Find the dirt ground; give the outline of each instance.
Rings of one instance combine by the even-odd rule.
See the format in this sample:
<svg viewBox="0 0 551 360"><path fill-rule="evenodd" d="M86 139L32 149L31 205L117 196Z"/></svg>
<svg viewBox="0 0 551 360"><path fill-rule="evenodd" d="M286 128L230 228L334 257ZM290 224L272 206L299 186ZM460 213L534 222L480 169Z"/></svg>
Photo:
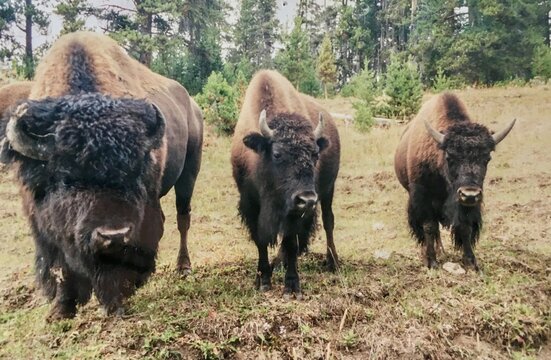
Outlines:
<svg viewBox="0 0 551 360"><path fill-rule="evenodd" d="M33 283L33 243L22 213L18 191L8 170L0 171L0 359L60 358L251 359L550 359L551 313L551 87L543 86L535 88L470 89L459 92L474 118L497 131L514 118L519 119L511 134L499 145L491 160L485 184L485 226L476 253L484 272L455 275L443 270L428 270L422 266L415 243L408 234L405 209L407 195L393 175L393 154L403 127L376 128L367 134L358 133L351 124L338 123L343 147L341 168L335 197L336 243L343 266L338 274L325 273L322 264L326 236L319 231L309 253L298 261L305 298L300 301L282 299L283 272L274 273L274 290L261 294L254 290L256 247L249 241L236 213L237 192L233 183L229 161L230 140L206 134L202 168L194 195L190 247L194 271L187 279L173 272L179 245L173 193L162 200L167 219L158 257L158 270L150 280L129 302L127 314L121 318L107 318L99 311L95 299L80 309L76 318L51 324L44 321L49 307ZM330 112L352 113L349 98L322 101ZM444 235L445 256L439 261L460 262L461 254L454 251L446 231ZM374 256L379 253L391 254L387 260Z"/></svg>

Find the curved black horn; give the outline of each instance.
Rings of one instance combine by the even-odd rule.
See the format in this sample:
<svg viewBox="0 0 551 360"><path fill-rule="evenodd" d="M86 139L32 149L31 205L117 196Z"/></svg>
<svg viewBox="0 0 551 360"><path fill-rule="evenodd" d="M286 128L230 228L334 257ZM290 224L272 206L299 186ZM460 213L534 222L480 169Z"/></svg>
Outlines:
<svg viewBox="0 0 551 360"><path fill-rule="evenodd" d="M317 126L315 130L314 131L314 135L316 140L322 137L323 135L324 127L325 127L323 114L320 111L319 116L319 121Z"/></svg>
<svg viewBox="0 0 551 360"><path fill-rule="evenodd" d="M436 130L431 126L427 120L425 120L424 123L426 128L428 132L431 136L438 144L442 144L442 143L444 139L444 134L443 134Z"/></svg>
<svg viewBox="0 0 551 360"><path fill-rule="evenodd" d="M38 160L47 161L51 157L54 147L54 141L55 135L51 133L43 135L33 134L27 134L21 127L20 120L28 111L28 104L23 104L18 106L9 120L6 129L6 136L12 148L17 152L27 157Z"/></svg>
<svg viewBox="0 0 551 360"><path fill-rule="evenodd" d="M271 138L273 135L273 130L269 128L269 127L266 120L266 111L267 110L263 109L260 114L259 119L259 124L260 130L262 135L267 138Z"/></svg>
<svg viewBox="0 0 551 360"><path fill-rule="evenodd" d="M493 135L492 134L492 138L494 139L496 145L500 143L509 133L512 129L516 121L516 119L514 119L507 127L500 132Z"/></svg>

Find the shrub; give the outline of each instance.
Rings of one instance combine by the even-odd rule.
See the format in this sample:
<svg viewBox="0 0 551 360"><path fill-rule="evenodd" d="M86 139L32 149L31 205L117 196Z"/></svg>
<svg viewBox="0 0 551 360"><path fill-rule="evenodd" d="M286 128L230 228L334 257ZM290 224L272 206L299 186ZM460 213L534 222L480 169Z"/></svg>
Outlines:
<svg viewBox="0 0 551 360"><path fill-rule="evenodd" d="M204 118L206 123L214 127L215 131L220 135L232 135L237 119L238 112L237 105L237 98L235 90L230 86L220 72L213 72L209 77L203 89L202 93L196 96L196 100L203 111Z"/></svg>
<svg viewBox="0 0 551 360"><path fill-rule="evenodd" d="M354 122L354 126L361 132L367 132L371 129L374 124L374 119L372 110L371 105L364 101L358 101L353 103L353 106L355 110Z"/></svg>
<svg viewBox="0 0 551 360"><path fill-rule="evenodd" d="M551 48L545 45L541 45L535 50L532 65L532 70L533 76L537 76L542 78L546 81L551 78Z"/></svg>
<svg viewBox="0 0 551 360"><path fill-rule="evenodd" d="M405 118L410 118L418 111L421 104L422 96L422 84L415 64L408 60L404 61L393 55L385 77L385 92L390 98L389 106L390 108L390 115L394 117Z"/></svg>
<svg viewBox="0 0 551 360"><path fill-rule="evenodd" d="M356 111L354 119L354 124L358 130L365 132L369 131L374 124L373 113L373 104L378 92L374 73L366 67L366 68L354 78L352 88L353 94L358 100L353 103L353 106Z"/></svg>
<svg viewBox="0 0 551 360"><path fill-rule="evenodd" d="M450 90L457 89L462 87L460 81L453 79L449 77L444 73L443 69L439 68L436 75L433 80L432 90L434 93L438 93Z"/></svg>

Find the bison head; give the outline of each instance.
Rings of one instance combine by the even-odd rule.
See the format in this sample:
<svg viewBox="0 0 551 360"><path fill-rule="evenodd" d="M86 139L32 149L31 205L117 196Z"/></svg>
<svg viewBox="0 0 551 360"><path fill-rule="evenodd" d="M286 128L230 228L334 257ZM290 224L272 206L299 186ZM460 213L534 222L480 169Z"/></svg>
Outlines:
<svg viewBox="0 0 551 360"><path fill-rule="evenodd" d="M272 128L267 125L266 112L264 109L259 116L259 125L261 133L254 132L244 137L243 141L246 146L255 151L261 158L257 172L257 176L261 178L267 189L266 193L284 208L287 214L292 213L303 214L314 209L318 198L316 190L316 164L321 152L326 149L329 143L328 139L323 136L324 126L323 114L319 113L319 122L315 130L309 120L297 114L280 113L275 116L271 122Z"/></svg>
<svg viewBox="0 0 551 360"><path fill-rule="evenodd" d="M6 125L2 159L17 163L19 167L18 175L30 198L26 201L32 204L35 225L51 237L77 245L78 249L88 249L91 253L117 251L137 241L141 225L149 200L158 198L160 170L152 154L153 150L161 146L166 122L159 109L143 100L120 98L116 99L101 94L93 93L25 101L8 115L9 120Z"/></svg>
<svg viewBox="0 0 551 360"><path fill-rule="evenodd" d="M483 195L483 184L491 154L497 144L505 138L512 128L516 120L513 120L506 128L497 134L491 135L489 130L485 126L474 123L458 123L448 128L445 135L436 130L425 120L425 125L429 133L445 153L444 172L449 184L456 196L457 201L464 206L476 206L481 203Z"/></svg>

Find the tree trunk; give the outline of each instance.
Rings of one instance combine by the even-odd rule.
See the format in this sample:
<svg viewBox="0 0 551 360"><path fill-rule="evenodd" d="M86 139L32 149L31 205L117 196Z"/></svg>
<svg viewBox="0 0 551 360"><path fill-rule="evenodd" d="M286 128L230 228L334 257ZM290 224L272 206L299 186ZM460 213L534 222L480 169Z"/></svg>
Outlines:
<svg viewBox="0 0 551 360"><path fill-rule="evenodd" d="M153 14L145 11L142 6L144 1L140 0L135 0L136 8L141 19L140 30L143 36L150 39L152 36ZM152 59L152 52L149 48L147 49L140 49L139 54L139 61L143 64L149 67L151 63Z"/></svg>
<svg viewBox="0 0 551 360"><path fill-rule="evenodd" d="M32 0L25 0L25 33L26 37L25 46L24 69L24 77L30 80L34 75L34 61L33 57L32 34L33 15L32 6Z"/></svg>
<svg viewBox="0 0 551 360"><path fill-rule="evenodd" d="M327 85L326 81L324 84L324 89L325 97L326 101L328 98Z"/></svg>

